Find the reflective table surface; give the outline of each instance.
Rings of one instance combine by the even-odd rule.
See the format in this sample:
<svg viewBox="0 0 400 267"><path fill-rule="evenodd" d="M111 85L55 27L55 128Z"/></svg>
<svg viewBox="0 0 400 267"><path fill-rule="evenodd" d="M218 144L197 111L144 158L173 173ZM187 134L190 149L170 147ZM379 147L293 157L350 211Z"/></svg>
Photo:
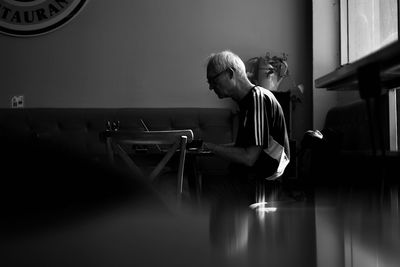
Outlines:
<svg viewBox="0 0 400 267"><path fill-rule="evenodd" d="M358 190L354 188L309 188L304 192L263 183L254 189L254 194L239 195L205 192L200 196L195 196L186 189L181 198L176 198L175 182L154 185L97 164L91 165L84 161L74 164L75 158L46 157L46 161L27 153L26 158L32 165L19 169L19 174L2 179L0 209L0 266L207 266L400 266L399 190L396 186ZM21 154L8 154L5 162L10 168L20 166ZM18 164L14 164L14 155L18 160Z"/></svg>

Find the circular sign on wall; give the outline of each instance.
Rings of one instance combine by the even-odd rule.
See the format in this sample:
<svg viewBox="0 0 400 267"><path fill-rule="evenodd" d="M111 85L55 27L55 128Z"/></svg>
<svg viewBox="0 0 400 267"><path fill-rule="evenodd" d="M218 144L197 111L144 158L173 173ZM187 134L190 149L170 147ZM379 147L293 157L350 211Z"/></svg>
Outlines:
<svg viewBox="0 0 400 267"><path fill-rule="evenodd" d="M32 36L46 33L55 29L63 25L69 21L80 11L87 1L88 0L0 0L0 32L15 36Z"/></svg>

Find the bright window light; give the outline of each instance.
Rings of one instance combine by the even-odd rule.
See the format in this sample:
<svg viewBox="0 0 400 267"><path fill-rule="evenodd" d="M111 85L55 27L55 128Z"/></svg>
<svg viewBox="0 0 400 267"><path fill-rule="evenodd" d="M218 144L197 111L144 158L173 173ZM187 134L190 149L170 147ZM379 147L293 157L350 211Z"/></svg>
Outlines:
<svg viewBox="0 0 400 267"><path fill-rule="evenodd" d="M398 0L341 0L340 5L341 14L340 18L341 28L341 64L350 63L363 57L393 42L398 40Z"/></svg>

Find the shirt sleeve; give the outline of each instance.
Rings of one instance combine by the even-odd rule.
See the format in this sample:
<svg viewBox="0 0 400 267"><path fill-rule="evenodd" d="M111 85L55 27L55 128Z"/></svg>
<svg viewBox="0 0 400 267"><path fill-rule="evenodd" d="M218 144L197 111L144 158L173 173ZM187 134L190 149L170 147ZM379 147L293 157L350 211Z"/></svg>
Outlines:
<svg viewBox="0 0 400 267"><path fill-rule="evenodd" d="M249 135L251 139L251 143L257 146L268 147L268 141L269 132L268 134L269 129L263 93L259 90L254 90L252 93L252 101L249 106L247 117L247 128Z"/></svg>

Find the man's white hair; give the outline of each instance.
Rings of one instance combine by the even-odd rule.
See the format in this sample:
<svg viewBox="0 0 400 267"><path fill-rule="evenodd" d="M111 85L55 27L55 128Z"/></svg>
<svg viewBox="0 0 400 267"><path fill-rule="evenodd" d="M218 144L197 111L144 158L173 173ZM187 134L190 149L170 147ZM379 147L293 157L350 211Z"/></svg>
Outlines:
<svg viewBox="0 0 400 267"><path fill-rule="evenodd" d="M239 75L239 76L243 78L247 78L245 65L244 63L239 56L229 50L225 50L220 52L211 54L209 57L207 65L207 71L212 70L216 72L220 72L230 68L234 69Z"/></svg>

